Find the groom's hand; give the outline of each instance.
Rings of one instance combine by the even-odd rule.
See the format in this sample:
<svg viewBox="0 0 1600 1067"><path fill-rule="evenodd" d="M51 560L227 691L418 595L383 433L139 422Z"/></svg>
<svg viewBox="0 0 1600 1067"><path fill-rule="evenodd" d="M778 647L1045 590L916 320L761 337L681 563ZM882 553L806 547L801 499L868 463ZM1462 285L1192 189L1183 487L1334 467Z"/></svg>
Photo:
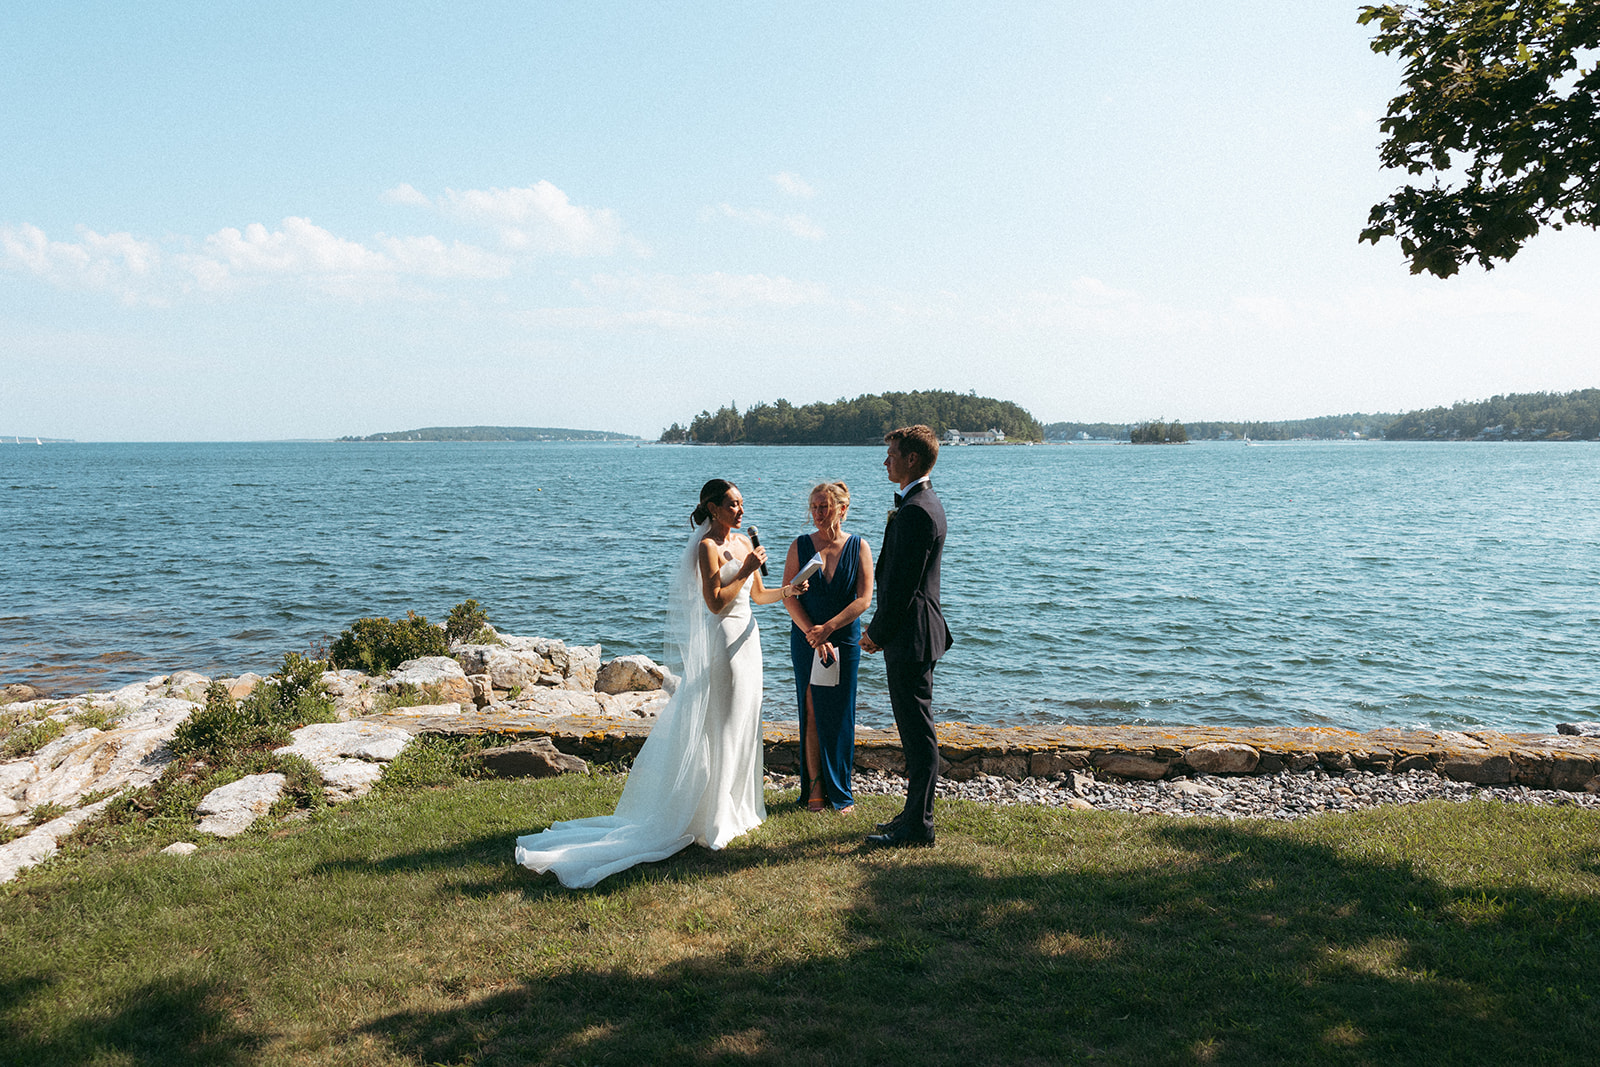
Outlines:
<svg viewBox="0 0 1600 1067"><path fill-rule="evenodd" d="M868 653L876 653L882 650L867 634L863 633L860 639L859 643L862 650Z"/></svg>

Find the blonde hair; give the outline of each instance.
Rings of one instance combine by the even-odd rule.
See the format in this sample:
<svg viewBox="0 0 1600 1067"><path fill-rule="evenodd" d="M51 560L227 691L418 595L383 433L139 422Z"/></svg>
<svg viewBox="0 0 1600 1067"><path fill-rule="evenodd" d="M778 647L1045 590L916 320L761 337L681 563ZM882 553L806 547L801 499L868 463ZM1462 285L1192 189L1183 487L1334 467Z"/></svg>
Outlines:
<svg viewBox="0 0 1600 1067"><path fill-rule="evenodd" d="M842 481L818 483L808 495L808 506L810 500L820 493L825 494L833 505L839 512L839 516L841 523L849 510L850 502L850 495L847 485Z"/></svg>

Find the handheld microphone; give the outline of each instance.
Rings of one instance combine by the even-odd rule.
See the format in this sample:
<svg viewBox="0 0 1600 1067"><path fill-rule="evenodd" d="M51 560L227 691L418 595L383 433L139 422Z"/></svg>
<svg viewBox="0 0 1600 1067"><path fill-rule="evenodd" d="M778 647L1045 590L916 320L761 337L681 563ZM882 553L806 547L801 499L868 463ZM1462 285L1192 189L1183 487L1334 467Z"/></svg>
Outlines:
<svg viewBox="0 0 1600 1067"><path fill-rule="evenodd" d="M747 527L749 537L753 548L757 548L761 547L758 530L756 526L752 525ZM760 570L763 577L768 576L769 572L767 564L763 561L760 565Z"/></svg>

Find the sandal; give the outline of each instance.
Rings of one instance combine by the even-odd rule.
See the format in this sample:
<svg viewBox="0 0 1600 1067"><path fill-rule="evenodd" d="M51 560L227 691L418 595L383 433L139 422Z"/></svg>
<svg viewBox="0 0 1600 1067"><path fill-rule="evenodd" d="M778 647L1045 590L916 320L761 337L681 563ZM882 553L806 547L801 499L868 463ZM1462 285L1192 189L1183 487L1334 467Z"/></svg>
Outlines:
<svg viewBox="0 0 1600 1067"><path fill-rule="evenodd" d="M825 800L821 795L810 797L807 801L807 810L810 812L819 813L823 811L825 806Z"/></svg>

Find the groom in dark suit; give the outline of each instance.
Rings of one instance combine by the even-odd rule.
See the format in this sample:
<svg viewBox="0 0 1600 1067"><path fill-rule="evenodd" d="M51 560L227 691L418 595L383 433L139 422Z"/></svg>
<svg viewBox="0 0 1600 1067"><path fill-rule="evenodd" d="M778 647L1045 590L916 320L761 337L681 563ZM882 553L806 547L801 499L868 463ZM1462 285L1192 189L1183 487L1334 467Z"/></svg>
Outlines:
<svg viewBox="0 0 1600 1067"><path fill-rule="evenodd" d="M894 430L885 436L887 477L899 485L877 565L877 608L860 641L863 652L883 652L889 692L906 763L908 786L905 810L866 839L868 845L887 847L934 845L933 808L939 757L932 712L932 679L935 663L953 643L940 608L940 566L946 531L945 511L927 478L938 457L938 439L929 427L919 424Z"/></svg>

